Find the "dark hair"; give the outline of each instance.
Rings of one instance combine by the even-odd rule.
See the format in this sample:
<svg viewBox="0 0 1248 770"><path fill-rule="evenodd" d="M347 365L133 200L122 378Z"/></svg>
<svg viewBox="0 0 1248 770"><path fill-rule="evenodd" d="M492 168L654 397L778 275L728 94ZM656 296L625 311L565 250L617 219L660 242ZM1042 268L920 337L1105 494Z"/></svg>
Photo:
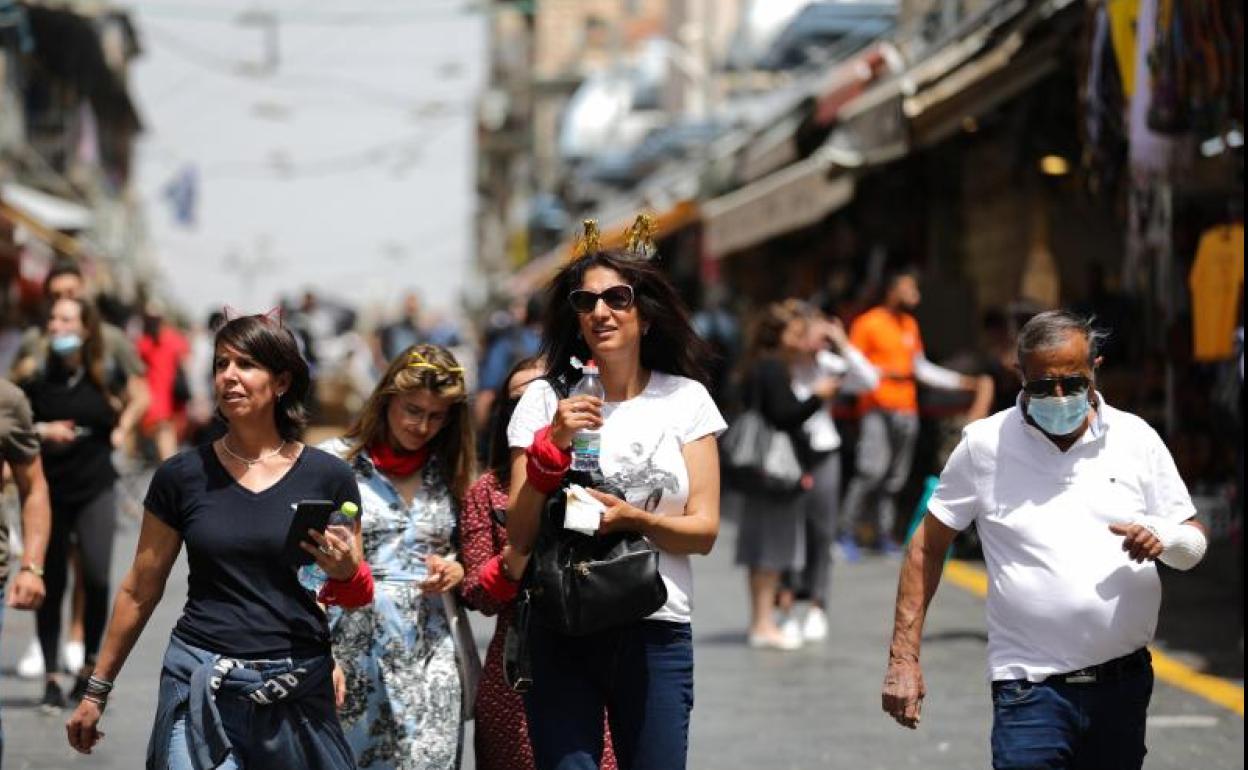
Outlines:
<svg viewBox="0 0 1248 770"><path fill-rule="evenodd" d="M1110 332L1094 327L1095 318L1085 316L1066 310L1050 310L1035 315L1023 325L1018 334L1017 347L1017 359L1020 367L1026 357L1036 351L1049 349L1062 345L1070 334L1081 334L1088 342L1088 363L1093 364Z"/></svg>
<svg viewBox="0 0 1248 770"><path fill-rule="evenodd" d="M635 258L613 251L597 251L565 264L552 279L546 290L542 339L540 353L547 363L547 376L571 381L577 379L569 358L576 356L584 360L592 356L588 345L580 336L577 315L568 301L569 294L581 287L587 271L598 266L614 271L633 288L636 307L642 319L651 325L641 344L641 365L647 369L690 378L705 384L707 380L705 364L712 356L709 346L698 336L692 325L688 310L669 280L652 261Z"/></svg>
<svg viewBox="0 0 1248 770"><path fill-rule="evenodd" d="M778 354L784 332L792 322L811 318L811 307L797 299L768 303L756 313L749 323L746 351L742 361L740 374L745 377L759 360Z"/></svg>
<svg viewBox="0 0 1248 770"><path fill-rule="evenodd" d="M47 273L43 283L43 290L45 295L49 292L49 288L53 280L62 276L71 275L83 280L83 274L80 267L76 263L69 261L63 260L54 263Z"/></svg>
<svg viewBox="0 0 1248 770"><path fill-rule="evenodd" d="M510 382L515 375L522 371L539 367L543 361L539 356L522 358L510 369L495 392L495 397L491 406L488 425L489 439L487 458L487 469L493 472L504 489L510 484L511 456L507 433L507 428L519 400L510 398Z"/></svg>
<svg viewBox="0 0 1248 770"><path fill-rule="evenodd" d="M919 281L919 273L915 267L908 265L903 265L889 269L885 274L882 284L883 290L885 294L892 290L902 280L908 278Z"/></svg>
<svg viewBox="0 0 1248 770"><path fill-rule="evenodd" d="M306 403L310 389L310 374L308 364L301 354L294 336L288 328L265 315L249 315L230 320L217 330L214 340L214 357L223 346L227 346L247 356L274 375L290 374L291 380L290 387L279 399L275 409L275 420L278 433L284 440L292 441L300 438L307 423L307 410Z"/></svg>

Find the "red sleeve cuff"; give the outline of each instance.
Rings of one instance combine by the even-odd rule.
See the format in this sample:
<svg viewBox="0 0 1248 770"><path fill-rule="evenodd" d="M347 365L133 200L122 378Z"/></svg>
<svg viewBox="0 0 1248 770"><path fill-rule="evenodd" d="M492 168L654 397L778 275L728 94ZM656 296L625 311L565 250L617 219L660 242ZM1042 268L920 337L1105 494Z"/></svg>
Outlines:
<svg viewBox="0 0 1248 770"><path fill-rule="evenodd" d="M526 451L527 458L526 471L529 483L540 492L547 495L558 489L571 465L571 453L556 446L550 439L551 428L547 426L536 432L532 442Z"/></svg>
<svg viewBox="0 0 1248 770"><path fill-rule="evenodd" d="M318 601L327 605L334 605L349 609L369 605L373 599L375 586L370 566L367 562L361 562L355 574L349 580L343 581L330 579L324 584L318 595Z"/></svg>
<svg viewBox="0 0 1248 770"><path fill-rule="evenodd" d="M518 592L519 584L508 577L502 567L502 561L500 556L495 556L484 564L479 574L479 581L482 588L492 599L501 604L511 602Z"/></svg>

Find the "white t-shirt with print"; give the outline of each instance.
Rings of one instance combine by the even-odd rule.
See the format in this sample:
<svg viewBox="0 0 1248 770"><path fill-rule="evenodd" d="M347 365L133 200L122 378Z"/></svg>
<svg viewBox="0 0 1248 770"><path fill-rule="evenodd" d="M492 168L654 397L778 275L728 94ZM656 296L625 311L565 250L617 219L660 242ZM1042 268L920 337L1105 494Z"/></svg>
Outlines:
<svg viewBox="0 0 1248 770"><path fill-rule="evenodd" d="M958 531L975 522L983 547L989 582L987 609L989 673L992 680L1042 680L1052 674L1071 672L1131 653L1153 640L1161 598L1160 580L1153 562L1135 563L1122 549L1123 538L1109 531L1109 525L1155 517L1181 523L1196 514L1187 490L1163 441L1144 420L1101 402L1091 426L1066 452L1061 451L1042 433L1025 421L1019 405L968 425L944 469L928 507L933 516Z"/></svg>
<svg viewBox="0 0 1248 770"><path fill-rule="evenodd" d="M709 435L720 435L727 425L706 389L695 380L654 371L642 394L623 402L609 402L604 405L600 465L608 482L623 489L628 503L661 515L684 515L689 493L688 473L681 450L684 445ZM528 448L536 431L551 424L558 402L557 394L545 379L530 383L515 410L508 428L508 442L512 448ZM667 588L667 603L648 619L687 623L691 620L693 580L690 556L660 551L659 569Z"/></svg>

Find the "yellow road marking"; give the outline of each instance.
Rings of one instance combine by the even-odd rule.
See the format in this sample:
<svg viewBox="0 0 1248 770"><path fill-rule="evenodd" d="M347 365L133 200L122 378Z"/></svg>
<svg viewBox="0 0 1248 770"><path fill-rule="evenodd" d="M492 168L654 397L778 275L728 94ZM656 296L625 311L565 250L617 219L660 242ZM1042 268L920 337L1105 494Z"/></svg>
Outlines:
<svg viewBox="0 0 1248 770"><path fill-rule="evenodd" d="M1160 680L1230 710L1244 717L1244 687L1221 678L1200 672L1182 663L1154 647L1150 647L1155 675ZM980 597L986 597L988 588L987 575L983 570L967 562L951 559L946 565L944 574L948 581L968 592Z"/></svg>

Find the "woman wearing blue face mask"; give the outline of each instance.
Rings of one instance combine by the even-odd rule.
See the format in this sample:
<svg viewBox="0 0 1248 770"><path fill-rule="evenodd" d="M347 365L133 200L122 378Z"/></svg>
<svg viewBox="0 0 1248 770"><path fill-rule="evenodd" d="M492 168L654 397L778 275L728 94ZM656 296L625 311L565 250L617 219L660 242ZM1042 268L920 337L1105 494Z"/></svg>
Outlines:
<svg viewBox="0 0 1248 770"><path fill-rule="evenodd" d="M99 317L93 305L81 299L60 299L52 306L44 339L35 354L18 363L14 375L29 398L42 446L41 455L50 491L53 519L45 561L46 599L37 613L37 631L46 664L46 682L42 708L50 713L67 705L57 677L62 601L65 592L70 536L76 535L83 567L85 596L85 664L78 674L71 699L80 696L100 645L106 621L109 593L109 576L115 521L114 481L117 477L110 458L116 441L140 416L137 409L128 409L124 401L125 373L109 371L105 365Z"/></svg>

